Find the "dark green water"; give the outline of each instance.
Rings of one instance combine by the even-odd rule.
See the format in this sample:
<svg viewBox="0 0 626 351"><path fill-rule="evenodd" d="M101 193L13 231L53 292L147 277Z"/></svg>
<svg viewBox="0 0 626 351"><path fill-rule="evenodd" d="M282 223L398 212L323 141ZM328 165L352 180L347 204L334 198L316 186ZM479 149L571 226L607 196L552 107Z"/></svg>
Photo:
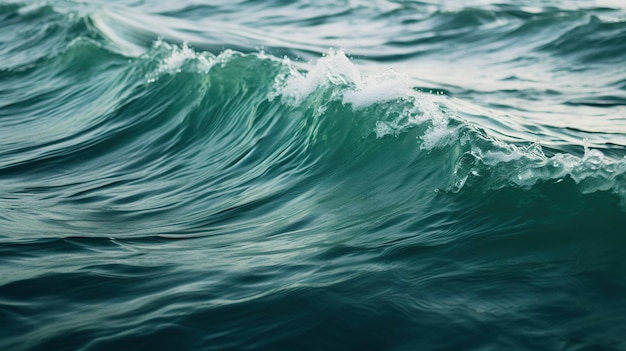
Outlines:
<svg viewBox="0 0 626 351"><path fill-rule="evenodd" d="M626 7L622 1L368 1L119 1L109 2L0 2L0 350L621 350L626 349Z"/></svg>

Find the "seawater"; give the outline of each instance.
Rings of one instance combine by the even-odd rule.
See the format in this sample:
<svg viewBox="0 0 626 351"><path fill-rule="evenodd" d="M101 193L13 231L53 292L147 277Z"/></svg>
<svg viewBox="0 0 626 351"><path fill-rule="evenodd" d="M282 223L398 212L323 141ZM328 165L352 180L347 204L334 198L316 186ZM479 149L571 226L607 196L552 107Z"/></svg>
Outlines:
<svg viewBox="0 0 626 351"><path fill-rule="evenodd" d="M626 5L619 0L431 1L113 1L0 1L0 350L212 350L245 349L290 350L626 350L626 255Z"/></svg>

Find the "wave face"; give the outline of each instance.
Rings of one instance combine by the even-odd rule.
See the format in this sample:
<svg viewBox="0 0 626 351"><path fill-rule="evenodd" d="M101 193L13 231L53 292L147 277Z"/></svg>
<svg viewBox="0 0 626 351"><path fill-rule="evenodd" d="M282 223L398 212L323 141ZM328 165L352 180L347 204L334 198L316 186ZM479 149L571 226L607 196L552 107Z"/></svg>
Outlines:
<svg viewBox="0 0 626 351"><path fill-rule="evenodd" d="M626 237L626 7L619 1L528 1L491 4L485 1L302 1L130 2L0 2L0 326L0 350L96 350L353 349L357 350L468 349L622 349L626 285L624 248Z"/></svg>

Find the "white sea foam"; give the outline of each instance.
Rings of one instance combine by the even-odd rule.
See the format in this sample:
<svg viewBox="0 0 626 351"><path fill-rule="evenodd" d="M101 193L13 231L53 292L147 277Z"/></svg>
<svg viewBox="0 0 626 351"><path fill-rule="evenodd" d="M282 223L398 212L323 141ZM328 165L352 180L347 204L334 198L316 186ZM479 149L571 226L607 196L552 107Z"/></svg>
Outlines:
<svg viewBox="0 0 626 351"><path fill-rule="evenodd" d="M619 159L608 158L601 150L585 148L584 156L578 156L566 153L557 153L550 157L546 156L542 150L540 145L536 143L525 147L520 147L493 140L493 150L484 151L477 146L473 146L471 153L477 162L457 174L455 185L459 190L466 182L470 174L475 176L486 173L492 174L492 179L488 186L493 189L499 189L510 184L521 187L530 187L542 181L554 181L559 182L567 178L573 180L579 187L582 193L590 193L598 191L612 191L623 196L626 195L626 157ZM457 171L465 167L460 161Z"/></svg>
<svg viewBox="0 0 626 351"><path fill-rule="evenodd" d="M454 142L458 139L457 128L451 128L446 125L436 125L429 128L421 138L422 142L420 148L424 150L430 150L447 146Z"/></svg>
<svg viewBox="0 0 626 351"><path fill-rule="evenodd" d="M308 72L301 72L291 67L287 77L278 80L279 90L285 102L297 106L318 89L330 86L336 86L331 95L332 99L340 100L344 105L349 105L355 110L360 110L376 104L394 101L398 101L397 109L393 109L380 117L373 129L377 138L381 138L391 135L396 137L411 128L426 123L430 123L428 127L420 138L419 147L423 150L430 150L444 147L453 143L458 140L458 127L449 126L450 113L442 108L443 97L418 92L412 89L407 76L392 69L387 70L380 74L372 75L362 74L357 68L355 64L348 59L342 51L330 51L330 53L316 62Z"/></svg>
<svg viewBox="0 0 626 351"><path fill-rule="evenodd" d="M380 75L370 76L358 76L354 83L354 87L346 91L343 96L343 102L352 105L354 109L359 109L377 103L395 100L407 96L412 93L409 86L407 76L390 69Z"/></svg>
<svg viewBox="0 0 626 351"><path fill-rule="evenodd" d="M586 148L583 157L578 157L567 154L557 154L549 160L551 166L558 170L555 175L559 177L569 176L577 183L582 185L582 192L591 192L603 190L608 190L612 188L617 188L621 191L626 190L626 184L622 183L626 175L626 157L620 160L617 160L607 157L599 150ZM617 178L622 178L620 182Z"/></svg>
<svg viewBox="0 0 626 351"><path fill-rule="evenodd" d="M279 77L277 84L278 95L282 96L284 101L295 106L299 105L316 90L330 86L340 87L332 97L352 106L356 110L378 103L395 100L405 97L411 93L407 77L391 69L377 75L363 75L352 61L341 51L330 50L328 54L321 58L305 72L296 69L288 59L284 61L290 68L287 76Z"/></svg>
<svg viewBox="0 0 626 351"><path fill-rule="evenodd" d="M162 59L156 70L147 75L148 82L151 83L155 81L163 74L169 73L170 74L180 72L183 65L188 62L193 62L195 65L194 70L197 72L207 73L216 62L221 62L233 53L228 50L223 52L216 57L208 53L199 53L190 48L187 43L183 43L181 46L169 44L159 39L154 43L153 48L156 50L162 50L169 51L169 55Z"/></svg>
<svg viewBox="0 0 626 351"><path fill-rule="evenodd" d="M446 146L457 139L457 128L448 126L449 120L448 112L444 112L436 96L415 91L410 86L408 76L389 68L380 74L371 75L363 74L344 52L331 50L329 53L310 66L307 71L297 70L289 60L284 61L290 70L276 79L275 93L270 94L270 100L281 95L283 102L295 106L299 106L316 91L334 87L331 91L330 99L339 101L355 110L360 110L376 104L394 101L399 101L398 108L380 117L373 129L378 139L390 135L397 136L412 127L430 121L430 125L421 138L420 148L427 150Z"/></svg>
<svg viewBox="0 0 626 351"><path fill-rule="evenodd" d="M289 67L289 71L286 77L278 77L277 84L278 95L282 96L284 101L298 107L305 99L315 91L321 87L332 85L340 85L345 86L353 84L360 79L360 74L352 62L341 51L337 52L331 50L328 55L321 58L306 72L302 72L295 68L287 58L284 63Z"/></svg>

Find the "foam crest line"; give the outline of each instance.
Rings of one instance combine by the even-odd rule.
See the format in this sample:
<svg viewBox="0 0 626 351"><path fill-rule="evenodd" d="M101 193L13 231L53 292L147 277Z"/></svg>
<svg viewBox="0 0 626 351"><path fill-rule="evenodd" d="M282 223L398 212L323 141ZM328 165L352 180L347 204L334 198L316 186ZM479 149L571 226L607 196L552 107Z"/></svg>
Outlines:
<svg viewBox="0 0 626 351"><path fill-rule="evenodd" d="M380 75L370 76L362 74L356 65L341 51L331 51L304 71L296 69L288 60L284 62L289 68L283 75L278 77L275 87L283 102L295 106L325 105L329 101L339 101L348 109L360 112L367 122L369 110L381 105L386 106L381 115L377 116L373 130L377 138L393 137L397 138L415 128L423 127L414 145L427 153L438 149L458 153L457 149L463 150L455 168L453 189L459 190L465 185L468 178L491 174L488 188L495 189L507 186L530 187L541 181L558 181L569 177L578 184L583 193L609 190L624 196L626 189L623 185L626 174L626 158L616 159L604 155L600 150L587 148L582 156L559 152L549 157L543 152L540 143L528 141L525 146L505 142L490 134L489 128L461 118L453 103L444 96L416 92L408 83L410 79L393 70L387 71ZM468 166L468 159L473 159L472 166Z"/></svg>
<svg viewBox="0 0 626 351"><path fill-rule="evenodd" d="M346 104L350 104L353 108L358 109L376 104L399 99L413 95L408 82L408 77L399 73L391 68L379 75L364 76L357 67L346 55L342 50L331 50L321 58L305 72L301 72L291 65L287 74L277 78L277 88L285 101L298 105L316 90L323 87L336 86L341 88L333 98L341 99ZM289 65L290 61L286 59L285 63Z"/></svg>

